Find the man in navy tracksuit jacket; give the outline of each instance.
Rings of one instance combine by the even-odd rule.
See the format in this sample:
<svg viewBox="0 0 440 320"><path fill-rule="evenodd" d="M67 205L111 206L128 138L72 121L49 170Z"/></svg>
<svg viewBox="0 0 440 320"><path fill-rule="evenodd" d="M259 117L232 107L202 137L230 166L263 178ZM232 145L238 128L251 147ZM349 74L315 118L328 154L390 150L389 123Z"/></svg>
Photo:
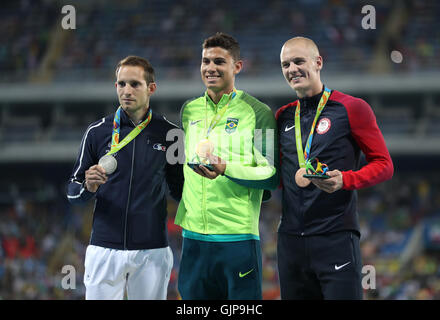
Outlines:
<svg viewBox="0 0 440 320"><path fill-rule="evenodd" d="M306 38L298 37L291 39L284 44L280 55L282 71L288 83L296 92L299 99L280 108L276 114L280 147L282 183L282 215L278 233L278 264L282 299L362 299L361 274L362 266L359 241L360 234L356 204L357 200L356 189L372 186L391 178L393 173L393 165L382 135L378 127L371 107L363 100L332 90L325 106L316 122L309 158L317 158L329 168L329 179L309 179L311 183L307 186L301 187L295 182L295 174L299 168L295 128L295 112L299 101L300 107L299 114L302 144L305 146L325 87L320 79L320 71L323 65L318 49L313 41ZM359 169L361 150L365 155L368 164Z"/></svg>
<svg viewBox="0 0 440 320"><path fill-rule="evenodd" d="M151 119L147 126L125 146L114 154L118 166L114 173L107 175L103 167L97 165L99 159L108 153L111 147L114 119L114 113L91 124L86 131L82 140L78 157L68 184L67 197L71 203L81 203L95 197L95 205L91 238L86 255L84 280L87 299L122 299L126 285L128 299L165 299L173 258L168 244L166 223L167 217L167 188L174 199L180 200L183 186L182 164L167 163L166 150L174 142L165 140L168 131L177 127L149 108L149 99L156 88L153 69L146 59L131 56L121 61L116 70L117 77L116 88L121 105L119 129L120 143L140 123L148 118L151 111Z"/></svg>

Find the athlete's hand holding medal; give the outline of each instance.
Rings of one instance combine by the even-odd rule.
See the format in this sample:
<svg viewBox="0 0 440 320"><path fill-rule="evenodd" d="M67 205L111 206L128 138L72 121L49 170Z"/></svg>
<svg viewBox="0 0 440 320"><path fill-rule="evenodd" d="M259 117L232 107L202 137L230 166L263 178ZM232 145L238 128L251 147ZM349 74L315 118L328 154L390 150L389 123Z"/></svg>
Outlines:
<svg viewBox="0 0 440 320"><path fill-rule="evenodd" d="M202 139L198 144L196 148L196 155L191 162L188 162L188 164L195 172L204 177L211 179L215 179L219 175L223 175L226 168L226 164L220 157L213 155L214 147L213 143L206 139Z"/></svg>
<svg viewBox="0 0 440 320"><path fill-rule="evenodd" d="M91 192L95 193L100 185L106 183L108 179L108 178L105 171L101 166L97 165L92 165L85 173L85 180L84 185L89 192Z"/></svg>

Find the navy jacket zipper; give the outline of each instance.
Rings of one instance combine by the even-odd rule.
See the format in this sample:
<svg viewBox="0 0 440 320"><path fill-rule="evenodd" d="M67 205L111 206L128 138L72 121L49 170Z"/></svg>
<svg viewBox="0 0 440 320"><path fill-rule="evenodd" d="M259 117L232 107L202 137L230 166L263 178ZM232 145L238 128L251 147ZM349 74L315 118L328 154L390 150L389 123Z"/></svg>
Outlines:
<svg viewBox="0 0 440 320"><path fill-rule="evenodd" d="M125 215L124 232L124 250L127 250L127 224L129 207L131 194L132 181L133 175L134 162L135 154L135 140L137 139L133 139L133 148L132 159L131 170L129 187L127 203Z"/></svg>

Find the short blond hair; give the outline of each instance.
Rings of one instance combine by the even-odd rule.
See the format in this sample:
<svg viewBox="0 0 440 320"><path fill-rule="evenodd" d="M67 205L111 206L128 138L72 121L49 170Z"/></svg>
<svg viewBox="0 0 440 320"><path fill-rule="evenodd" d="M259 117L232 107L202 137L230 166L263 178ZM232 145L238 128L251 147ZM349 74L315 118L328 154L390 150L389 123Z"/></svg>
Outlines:
<svg viewBox="0 0 440 320"><path fill-rule="evenodd" d="M311 39L305 37L299 36L295 37L294 37L288 40L284 43L283 47L287 45L293 44L298 42L302 43L309 48L312 54L316 57L320 56L319 50L315 42Z"/></svg>

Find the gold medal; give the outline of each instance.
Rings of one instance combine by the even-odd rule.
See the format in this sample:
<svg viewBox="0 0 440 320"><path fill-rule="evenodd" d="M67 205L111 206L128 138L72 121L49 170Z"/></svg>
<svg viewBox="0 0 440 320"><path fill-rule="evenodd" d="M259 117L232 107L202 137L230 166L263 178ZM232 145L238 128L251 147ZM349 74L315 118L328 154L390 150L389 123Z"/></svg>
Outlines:
<svg viewBox="0 0 440 320"><path fill-rule="evenodd" d="M311 182L310 180L302 176L307 173L306 169L305 168L301 168L299 169L298 169L295 175L295 181L298 186L302 188L304 188L308 186Z"/></svg>
<svg viewBox="0 0 440 320"><path fill-rule="evenodd" d="M196 149L196 153L199 157L204 159L208 158L208 155L213 153L214 149L214 144L210 141L207 139L203 139L197 144Z"/></svg>

